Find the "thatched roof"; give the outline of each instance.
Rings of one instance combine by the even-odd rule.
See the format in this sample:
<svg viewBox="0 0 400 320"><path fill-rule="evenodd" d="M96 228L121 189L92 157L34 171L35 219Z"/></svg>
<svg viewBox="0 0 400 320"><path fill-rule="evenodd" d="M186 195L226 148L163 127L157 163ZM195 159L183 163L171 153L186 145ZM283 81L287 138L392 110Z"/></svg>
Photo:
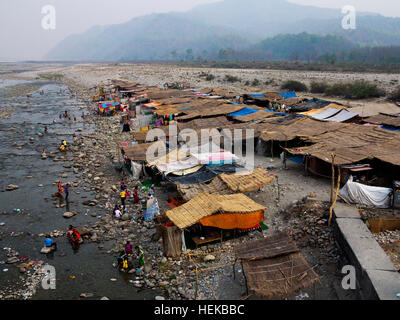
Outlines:
<svg viewBox="0 0 400 320"><path fill-rule="evenodd" d="M337 130L343 126L343 123L317 121L309 118L303 118L290 120L279 123L279 119L271 119L271 121L265 121L266 124L259 138L264 141L289 141L299 137L299 138L316 136L324 133Z"/></svg>
<svg viewBox="0 0 400 320"><path fill-rule="evenodd" d="M223 104L214 107L200 108L190 111L187 112L188 114L184 116L177 117L178 121L194 119L204 117L210 117L230 114L240 110L244 108L244 106L237 105L231 104Z"/></svg>
<svg viewBox="0 0 400 320"><path fill-rule="evenodd" d="M230 189L235 192L247 192L254 191L259 189L263 186L271 183L275 180L275 176L269 173L263 168L257 168L250 172L240 173L228 175L226 174L222 174L219 176L222 181L226 183L229 188Z"/></svg>
<svg viewBox="0 0 400 320"><path fill-rule="evenodd" d="M371 126L358 125L354 124L341 124L341 128L337 130L318 135L312 136L308 138L304 137L305 141L315 143L311 146L286 149L293 154L308 154L327 162L331 163L331 154L335 154L335 164L339 165L355 163L370 158L374 158L399 166L400 164L400 133Z"/></svg>
<svg viewBox="0 0 400 320"><path fill-rule="evenodd" d="M365 122L381 125L385 125L395 127L400 127L400 116L396 116L380 114L378 115L377 115L364 119Z"/></svg>
<svg viewBox="0 0 400 320"><path fill-rule="evenodd" d="M179 122L178 125L179 130L182 130L187 128L194 129L216 128L221 128L227 126L231 124L224 115L219 117L211 118L197 119L187 122Z"/></svg>
<svg viewBox="0 0 400 320"><path fill-rule="evenodd" d="M204 183L190 184L177 184L177 188L182 197L186 202L194 198L198 195L205 192L207 193L214 194L224 195L233 193L223 181L218 176L213 179Z"/></svg>
<svg viewBox="0 0 400 320"><path fill-rule="evenodd" d="M253 213L262 210L266 210L263 206L258 204L243 194L223 195L210 194L206 193L201 193L193 199L179 207L173 209L166 212L167 217L177 226L181 229L184 229L193 225L203 218L210 216L217 213Z"/></svg>
<svg viewBox="0 0 400 320"><path fill-rule="evenodd" d="M279 232L265 238L236 246L235 251L236 258L242 259L242 263L247 287L253 292L261 296L269 297L287 295L300 289L305 288L313 284L314 282L319 281L319 277L309 265L300 252L295 243L291 240L286 232Z"/></svg>
<svg viewBox="0 0 400 320"><path fill-rule="evenodd" d="M133 161L143 161L147 160L149 161L155 158L162 156L166 151L166 147L165 142L161 141L157 141L157 142L148 143L135 145L136 146L126 146L122 147L122 149L128 158ZM150 150L150 147L152 151L159 150L153 154L151 154L147 155L147 151Z"/></svg>

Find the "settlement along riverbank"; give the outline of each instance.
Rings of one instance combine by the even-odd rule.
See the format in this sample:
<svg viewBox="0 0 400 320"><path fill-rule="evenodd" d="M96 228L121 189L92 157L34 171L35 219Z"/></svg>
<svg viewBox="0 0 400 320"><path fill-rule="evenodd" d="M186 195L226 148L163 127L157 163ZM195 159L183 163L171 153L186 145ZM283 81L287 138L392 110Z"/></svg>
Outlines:
<svg viewBox="0 0 400 320"><path fill-rule="evenodd" d="M63 78L63 84L50 84L50 88L41 97L40 90L32 94L32 98L20 97L21 110L30 111L25 122L17 122L21 114L4 122L4 139L9 149L5 148L2 163L2 189L12 182L20 187L14 191L0 193L0 202L4 208L1 217L3 221L1 247L11 248L10 257L6 257L7 249L2 252L1 260L16 257L17 261L5 266L10 270L2 273L1 287L5 289L2 298L21 299L31 296L12 293L14 289L27 284L39 284L40 276L29 277L30 267L23 274L20 266L25 255L31 261L41 261L55 266L57 274L57 287L55 291L41 289L40 284L32 298L37 299L99 299L105 296L111 299L154 299L156 295L171 299L193 299L195 295L194 263L184 255L178 260L166 259L162 254L162 242L151 240L156 231L153 223L143 223L141 205L134 205L132 199L127 200L129 215L120 221L111 218L112 207L119 202L119 182L124 177L130 191L142 182L131 180L115 171L116 141L130 141L130 134L122 134L119 117L107 118L96 117L94 112L96 105L87 103L90 99L89 87L73 81L73 76ZM338 270L343 261L340 253L334 243L331 229L317 222L325 218L327 210L323 202L329 195L329 183L323 180L302 176L299 164L289 163L289 170L278 170L277 161L263 158L256 159L264 168L271 167L284 185L279 204L270 194L277 194L272 185L257 193L257 201L268 208L266 222L270 229L263 232L253 231L239 238L226 241L222 244L204 246L192 252L199 254L195 264L201 267L228 265L234 261L233 246L254 239L261 238L278 230L290 229L308 262L322 278L320 284L292 295L289 299L338 299L337 291L341 280ZM199 299L239 299L245 296L244 280L240 268L234 280L231 266L202 274L199 283ZM126 240L131 240L134 246L141 245L145 252L145 273L140 275L120 273L113 265ZM82 228L85 240L77 252L73 251L65 236L66 227L70 224ZM70 207L65 206L50 196L56 191L56 180L71 183ZM58 249L52 256L39 254L46 233L51 233L58 245ZM41 110L42 104L36 109L31 109L35 98L48 99L49 110L54 110L44 121L39 120L49 111ZM65 111L78 115L79 121L67 121L59 123L57 116ZM165 207L166 194L163 189L156 187L156 195L162 211ZM72 149L64 156L57 150L61 139L66 139ZM315 191L322 202L309 203L301 200ZM49 124L49 134L38 138L37 133L44 124ZM40 153L45 146L50 156L47 160L41 160ZM63 217L63 213L73 211L79 213L67 221ZM77 144L73 145L72 133L77 133ZM21 156L31 149L30 158ZM81 111L91 115L81 119ZM51 125L55 117L58 125ZM14 212L14 208L21 209L21 213ZM210 256L208 262L204 261L206 255ZM39 118L31 118L32 113ZM25 282L20 276L28 278Z"/></svg>

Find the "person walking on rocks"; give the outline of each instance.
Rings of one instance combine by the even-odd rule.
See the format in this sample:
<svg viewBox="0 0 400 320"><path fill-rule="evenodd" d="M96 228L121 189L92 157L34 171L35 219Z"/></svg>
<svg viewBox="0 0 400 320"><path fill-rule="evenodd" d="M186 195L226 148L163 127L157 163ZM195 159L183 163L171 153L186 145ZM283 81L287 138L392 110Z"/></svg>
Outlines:
<svg viewBox="0 0 400 320"><path fill-rule="evenodd" d="M69 184L67 183L64 187L65 197L65 199L68 203L69 191Z"/></svg>
<svg viewBox="0 0 400 320"><path fill-rule="evenodd" d="M120 194L121 200L122 205L125 206L126 194L126 190L121 190Z"/></svg>
<svg viewBox="0 0 400 320"><path fill-rule="evenodd" d="M61 181L60 180L57 182L58 194L61 199L63 196L63 189Z"/></svg>
<svg viewBox="0 0 400 320"><path fill-rule="evenodd" d="M131 241L127 241L125 245L125 254L130 255L134 254L133 253L133 247L131 243L129 242Z"/></svg>
<svg viewBox="0 0 400 320"><path fill-rule="evenodd" d="M143 248L140 246L136 246L135 248L137 253L137 257L139 262L140 267L143 267L144 265L144 255Z"/></svg>
<svg viewBox="0 0 400 320"><path fill-rule="evenodd" d="M133 192L134 202L134 204L138 204L140 201L139 195L138 192L138 187L136 186Z"/></svg>

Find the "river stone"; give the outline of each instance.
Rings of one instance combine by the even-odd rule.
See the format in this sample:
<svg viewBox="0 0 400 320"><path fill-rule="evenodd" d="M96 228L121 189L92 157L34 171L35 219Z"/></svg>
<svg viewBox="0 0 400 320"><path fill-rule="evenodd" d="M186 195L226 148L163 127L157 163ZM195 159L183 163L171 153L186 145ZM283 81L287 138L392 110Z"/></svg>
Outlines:
<svg viewBox="0 0 400 320"><path fill-rule="evenodd" d="M204 257L204 261L207 262L214 261L216 259L215 256L211 255L208 255Z"/></svg>
<svg viewBox="0 0 400 320"><path fill-rule="evenodd" d="M6 191L11 191L19 189L19 187L20 186L11 184L6 187Z"/></svg>
<svg viewBox="0 0 400 320"><path fill-rule="evenodd" d="M19 262L19 258L17 257L12 257L8 259L7 259L6 263L9 264L13 264Z"/></svg>
<svg viewBox="0 0 400 320"><path fill-rule="evenodd" d="M89 228L85 227L78 227L77 229L78 233L82 236L89 235L91 234L91 230Z"/></svg>
<svg viewBox="0 0 400 320"><path fill-rule="evenodd" d="M48 253L52 252L52 248L50 247L43 247L40 252L40 253L44 254L48 254Z"/></svg>
<svg viewBox="0 0 400 320"><path fill-rule="evenodd" d="M63 217L68 219L73 217L73 216L77 215L77 212L65 212L63 215Z"/></svg>

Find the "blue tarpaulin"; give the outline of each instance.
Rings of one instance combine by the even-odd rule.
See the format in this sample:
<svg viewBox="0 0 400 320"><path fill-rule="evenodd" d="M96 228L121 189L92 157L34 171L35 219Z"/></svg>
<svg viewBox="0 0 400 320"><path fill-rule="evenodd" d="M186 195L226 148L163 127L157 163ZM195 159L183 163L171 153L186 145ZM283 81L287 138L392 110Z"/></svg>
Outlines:
<svg viewBox="0 0 400 320"><path fill-rule="evenodd" d="M251 94L249 95L253 98L265 98L266 97L265 94Z"/></svg>
<svg viewBox="0 0 400 320"><path fill-rule="evenodd" d="M243 109L234 113L229 114L229 116L235 117L239 117L255 113L255 112L259 111L258 109L254 109L248 108L247 107Z"/></svg>
<svg viewBox="0 0 400 320"><path fill-rule="evenodd" d="M397 128L383 125L383 126L380 127L383 129L384 129L392 131L400 131L400 128Z"/></svg>
<svg viewBox="0 0 400 320"><path fill-rule="evenodd" d="M287 92L279 93L280 96L285 99L292 98L297 98L297 96L295 92L293 91L289 91L291 92Z"/></svg>

